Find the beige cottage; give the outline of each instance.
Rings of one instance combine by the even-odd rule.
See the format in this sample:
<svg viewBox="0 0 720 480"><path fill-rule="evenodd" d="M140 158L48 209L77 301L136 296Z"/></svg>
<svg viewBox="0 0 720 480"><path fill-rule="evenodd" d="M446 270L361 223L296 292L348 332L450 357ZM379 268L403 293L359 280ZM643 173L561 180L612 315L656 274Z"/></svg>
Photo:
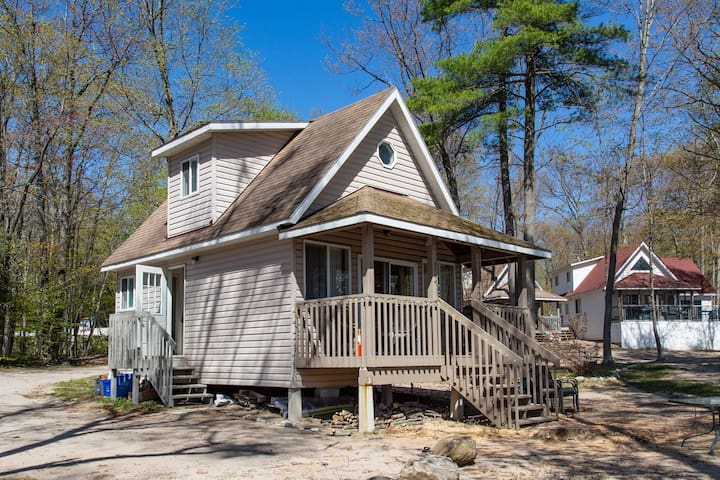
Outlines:
<svg viewBox="0 0 720 480"><path fill-rule="evenodd" d="M412 382L447 382L453 389L453 414L458 415L464 398L499 426L516 426L551 417L557 392L551 370L558 359L533 340L533 322L527 308L485 305L476 290L471 319L462 314L461 265L472 267L474 284L479 285L481 266L523 262L549 256L549 252L461 218L397 89L389 89L308 123L209 123L151 152L154 158L166 158L168 169L168 199L103 263L103 270L117 272L116 313L110 319L110 368L132 369L148 378L166 404L198 395L197 389L207 384L246 387L276 387L288 389L290 418L299 418L302 389L357 385L362 430L373 429L373 386L381 386L386 400L392 384ZM180 385L179 367L191 369L196 380Z"/></svg>

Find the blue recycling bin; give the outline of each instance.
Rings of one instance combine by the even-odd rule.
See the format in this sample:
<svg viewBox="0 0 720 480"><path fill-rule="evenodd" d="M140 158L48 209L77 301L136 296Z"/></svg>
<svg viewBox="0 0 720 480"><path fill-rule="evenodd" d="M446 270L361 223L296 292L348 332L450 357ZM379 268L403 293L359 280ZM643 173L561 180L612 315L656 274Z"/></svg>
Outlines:
<svg viewBox="0 0 720 480"><path fill-rule="evenodd" d="M117 397L127 398L132 387L132 382L133 374L132 373L128 374L122 374L117 376ZM103 396L107 397L111 396L111 379L103 379L102 382L103 392Z"/></svg>

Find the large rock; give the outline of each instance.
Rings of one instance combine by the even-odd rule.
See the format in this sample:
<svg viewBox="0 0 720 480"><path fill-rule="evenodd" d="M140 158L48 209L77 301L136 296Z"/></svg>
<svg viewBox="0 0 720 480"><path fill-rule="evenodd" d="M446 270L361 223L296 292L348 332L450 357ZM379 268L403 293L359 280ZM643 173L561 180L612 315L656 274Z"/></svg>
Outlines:
<svg viewBox="0 0 720 480"><path fill-rule="evenodd" d="M406 463L397 478L399 480L459 480L459 469L457 465L447 457L435 455L424 455L410 460Z"/></svg>
<svg viewBox="0 0 720 480"><path fill-rule="evenodd" d="M432 453L436 455L448 457L460 467L473 463L477 455L476 444L472 438L465 436L451 436L440 440L436 443L432 449Z"/></svg>

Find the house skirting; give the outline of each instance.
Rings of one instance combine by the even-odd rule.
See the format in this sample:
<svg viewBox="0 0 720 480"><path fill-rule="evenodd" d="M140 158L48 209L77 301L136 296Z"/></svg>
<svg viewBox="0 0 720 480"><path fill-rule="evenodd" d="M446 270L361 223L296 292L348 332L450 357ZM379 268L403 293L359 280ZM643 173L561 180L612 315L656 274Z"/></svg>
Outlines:
<svg viewBox="0 0 720 480"><path fill-rule="evenodd" d="M683 321L675 320L671 321L658 321L658 330L661 341L662 347L669 350L720 350L720 322L707 320ZM656 348L652 320L625 320L625 321L613 323L611 327L611 342L620 344L622 348L635 349Z"/></svg>

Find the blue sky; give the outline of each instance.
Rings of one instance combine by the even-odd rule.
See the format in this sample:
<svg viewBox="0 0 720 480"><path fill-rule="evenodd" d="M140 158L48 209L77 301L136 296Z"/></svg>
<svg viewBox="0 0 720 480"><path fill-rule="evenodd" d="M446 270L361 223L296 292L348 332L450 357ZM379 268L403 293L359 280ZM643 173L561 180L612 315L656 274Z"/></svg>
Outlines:
<svg viewBox="0 0 720 480"><path fill-rule="evenodd" d="M229 12L244 28L241 34L245 47L256 52L261 66L267 75L269 84L276 90L278 102L303 119L310 119L318 114L327 113L342 107L375 91L366 91L360 94L355 93L356 87L362 78L358 75L339 75L330 71L326 64L326 58L330 53L322 42L323 35L340 40L351 27L359 25L360 20L345 11L342 0L297 1L277 0L270 3L257 0L244 0Z"/></svg>

